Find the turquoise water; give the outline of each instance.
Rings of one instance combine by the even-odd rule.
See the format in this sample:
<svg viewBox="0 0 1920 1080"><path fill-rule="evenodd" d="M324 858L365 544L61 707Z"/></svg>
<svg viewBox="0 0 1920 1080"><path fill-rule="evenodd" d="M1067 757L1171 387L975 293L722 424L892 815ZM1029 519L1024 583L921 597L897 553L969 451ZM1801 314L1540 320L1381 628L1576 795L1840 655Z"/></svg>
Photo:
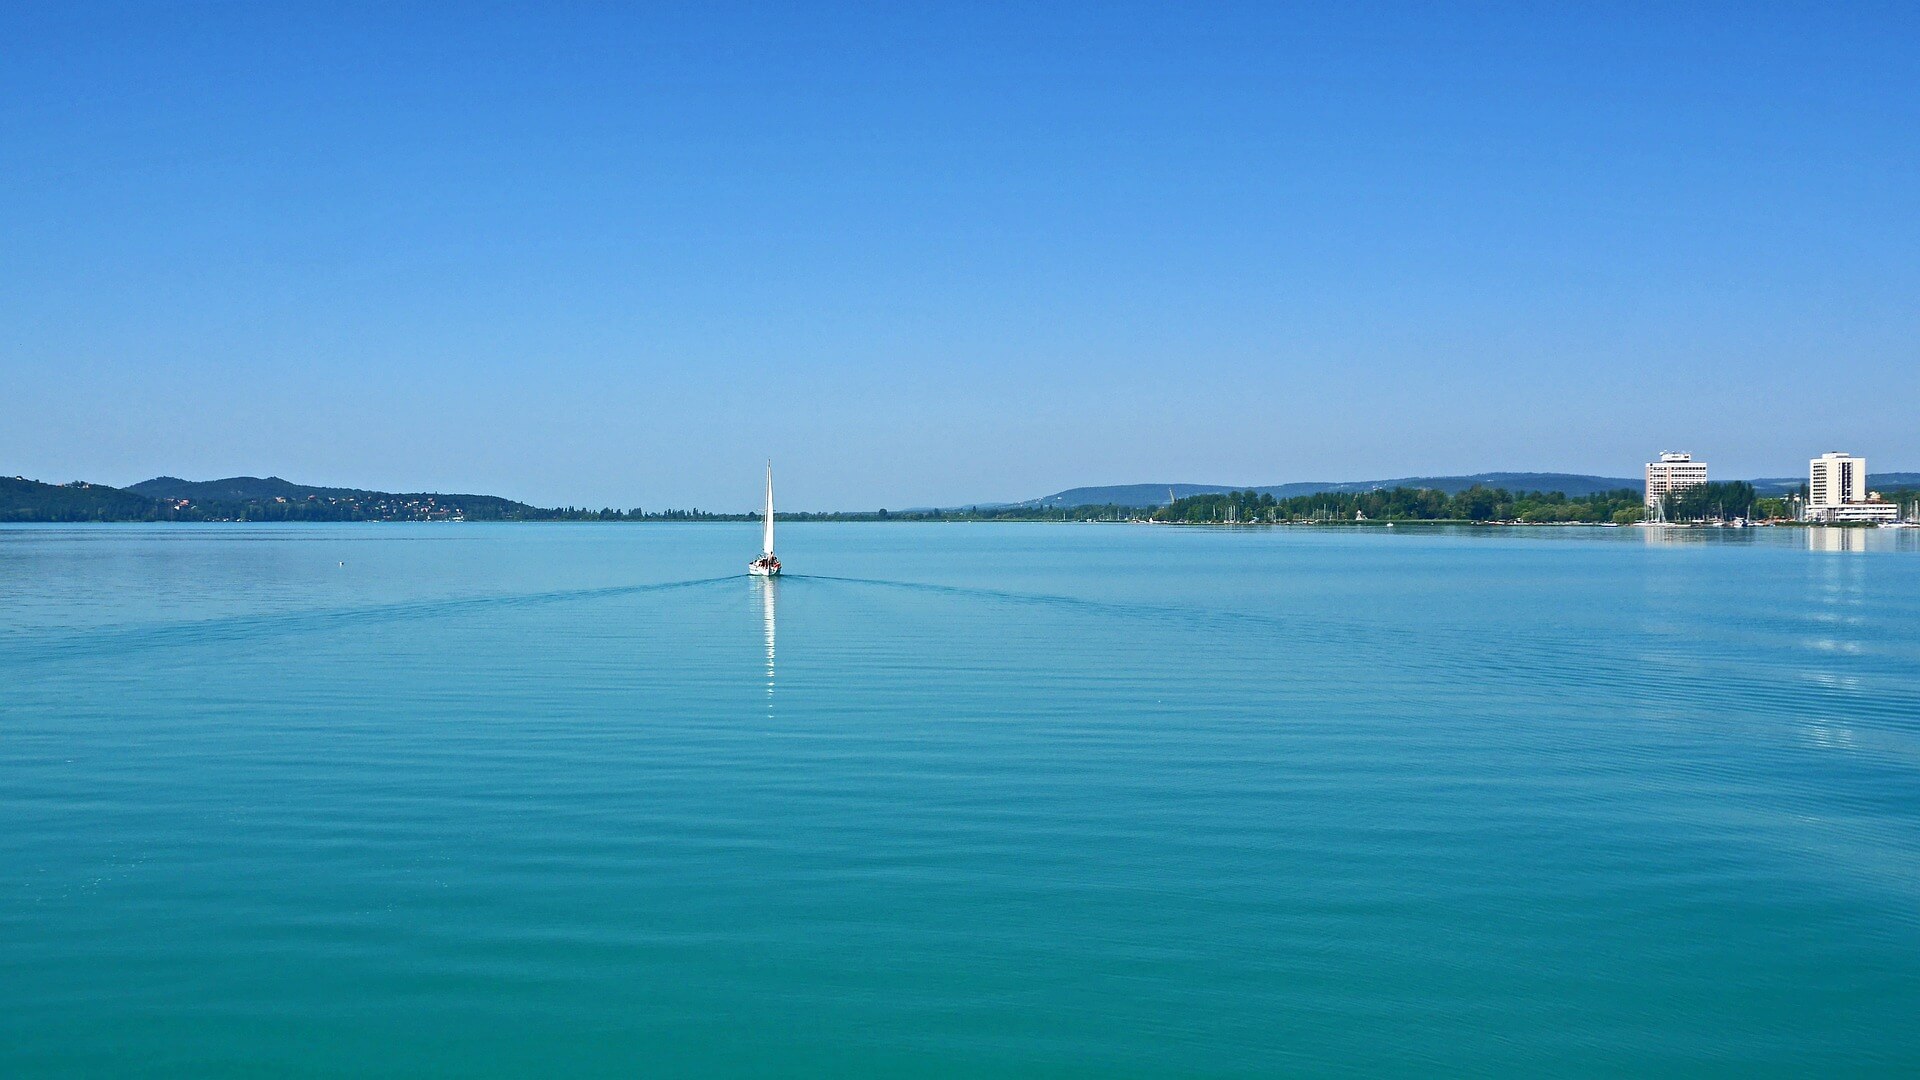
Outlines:
<svg viewBox="0 0 1920 1080"><path fill-rule="evenodd" d="M752 524L0 528L0 1075L624 1074L628 1075L1895 1074L1920 1066L1920 538L1889 532L1185 528L1083 525L792 525L780 539L791 576L769 586L742 575L758 537Z"/></svg>

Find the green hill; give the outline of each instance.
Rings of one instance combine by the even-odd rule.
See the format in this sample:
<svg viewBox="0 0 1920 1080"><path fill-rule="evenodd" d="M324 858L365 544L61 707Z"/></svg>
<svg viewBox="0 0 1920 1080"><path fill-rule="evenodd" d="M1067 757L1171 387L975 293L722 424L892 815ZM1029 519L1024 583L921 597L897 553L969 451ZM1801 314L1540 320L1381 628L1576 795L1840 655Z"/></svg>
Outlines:
<svg viewBox="0 0 1920 1080"><path fill-rule="evenodd" d="M199 482L161 476L123 489L80 482L58 486L17 477L0 480L0 522L185 521L392 521L547 520L618 516L620 512L541 508L491 495L380 492L359 489L311 487L277 478L237 477Z"/></svg>
<svg viewBox="0 0 1920 1080"><path fill-rule="evenodd" d="M1453 495L1477 486L1517 491L1557 492L1579 498L1639 485L1637 480L1579 474L1527 472L1493 472L1470 475L1406 477L1392 479L1338 482L1299 482L1246 488L1281 499L1332 492L1353 493L1398 489L1433 490ZM1243 489L1219 485L1154 483L1075 488L1021 504L1042 507L1065 507L1112 504L1140 508L1166 506L1170 491L1174 497L1229 493Z"/></svg>
<svg viewBox="0 0 1920 1080"><path fill-rule="evenodd" d="M346 498L378 495L382 493L356 489L314 487L296 484L278 477L261 478L244 476L208 481L191 481L169 476L162 476L131 485L126 490L155 499L190 500L200 502L267 502L275 499Z"/></svg>
<svg viewBox="0 0 1920 1080"><path fill-rule="evenodd" d="M300 485L278 477L235 477L197 482L163 475L131 486L129 491L163 500L185 501L218 517L256 520L536 520L567 516L563 511L546 509L496 496L421 492L405 493Z"/></svg>
<svg viewBox="0 0 1920 1080"><path fill-rule="evenodd" d="M102 485L79 482L61 485L49 484L20 477L0 478L0 521L21 522L73 522L151 520L161 515L160 506L155 500L135 493Z"/></svg>

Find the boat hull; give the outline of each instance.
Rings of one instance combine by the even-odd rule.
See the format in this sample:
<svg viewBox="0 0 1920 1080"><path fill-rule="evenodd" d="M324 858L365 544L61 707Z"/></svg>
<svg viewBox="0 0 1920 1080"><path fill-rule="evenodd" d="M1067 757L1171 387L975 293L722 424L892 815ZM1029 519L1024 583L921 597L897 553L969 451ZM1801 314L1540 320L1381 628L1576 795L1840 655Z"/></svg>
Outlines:
<svg viewBox="0 0 1920 1080"><path fill-rule="evenodd" d="M775 577L780 575L781 567L777 559L768 556L755 560L749 564L749 575L754 576Z"/></svg>

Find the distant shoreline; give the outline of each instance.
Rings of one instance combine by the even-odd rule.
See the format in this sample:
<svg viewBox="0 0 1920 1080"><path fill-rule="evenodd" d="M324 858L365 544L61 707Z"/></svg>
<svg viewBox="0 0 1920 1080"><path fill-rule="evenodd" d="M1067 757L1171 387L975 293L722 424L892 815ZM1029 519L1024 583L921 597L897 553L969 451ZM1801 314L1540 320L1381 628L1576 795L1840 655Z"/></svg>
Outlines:
<svg viewBox="0 0 1920 1080"><path fill-rule="evenodd" d="M1640 523L1617 525L1595 521L1477 521L1415 517L1361 521L1154 521L1140 517L1111 521L1086 517L913 517L906 515L875 517L869 513L776 513L773 519L782 525L1146 525L1183 528L1610 528L1678 528L1740 532L1749 528L1881 528L1870 520L1823 524L1818 521L1759 521L1736 526L1717 523ZM203 525L268 525L272 527L310 527L314 525L562 525L757 525L759 515L704 515L679 519L656 517L613 519L480 519L471 522L460 519L360 519L356 521L304 521L257 519L122 519L118 521L28 521L24 519L0 519L0 528L24 525L59 525L63 527L105 527L109 525L164 525L168 527L199 527Z"/></svg>
<svg viewBox="0 0 1920 1080"><path fill-rule="evenodd" d="M0 524L167 523L446 523L515 521L656 523L661 522L753 523L762 519L759 513L717 513L698 509L540 507L490 495L391 492L299 485L278 477L234 477L206 482L163 476L122 488L83 482L56 485L16 477L0 477ZM1254 489L1189 494L1169 502L1143 506L1115 502L1051 505L1046 501L893 510L793 512L776 515L779 522L1080 522L1215 525L1563 525L1624 526L1640 524L1646 513L1642 492L1627 486L1572 495L1562 491L1510 489L1476 484L1461 490L1402 487L1280 496ZM1762 495L1745 482L1701 486L1698 505L1666 507L1667 518L1703 524L1719 518L1749 524L1798 524L1787 499ZM1903 506L1920 496L1920 489L1892 489L1886 494Z"/></svg>

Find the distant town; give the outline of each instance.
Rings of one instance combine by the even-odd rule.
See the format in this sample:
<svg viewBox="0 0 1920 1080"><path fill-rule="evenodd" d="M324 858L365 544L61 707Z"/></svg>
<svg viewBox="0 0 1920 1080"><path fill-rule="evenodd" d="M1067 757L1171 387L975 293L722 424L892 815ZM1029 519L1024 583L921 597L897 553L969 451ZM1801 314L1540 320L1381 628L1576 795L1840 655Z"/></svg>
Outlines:
<svg viewBox="0 0 1920 1080"><path fill-rule="evenodd" d="M1477 484L1454 492L1403 486L1362 491L1329 491L1284 498L1254 491L1211 492L1170 499L1165 506L1137 516L1137 520L1183 524L1275 524L1413 521L1519 525L1580 524L1614 526L1733 527L1788 525L1874 525L1908 527L1920 524L1920 481L1883 492L1869 489L1866 459L1836 450L1810 460L1806 479L1797 490L1762 496L1751 481L1714 482L1706 463L1685 452L1666 451L1645 465L1645 485L1638 491L1626 487L1577 495L1545 491L1516 492Z"/></svg>
<svg viewBox="0 0 1920 1080"><path fill-rule="evenodd" d="M1643 521L1649 524L1700 524L1727 525L1799 523L1817 525L1909 525L1920 521L1920 492L1905 487L1884 493L1869 489L1866 459L1848 453L1831 450L1809 460L1808 478L1799 491L1780 498L1740 500L1736 485L1716 484L1708 478L1708 465L1683 452L1664 452L1646 465Z"/></svg>

